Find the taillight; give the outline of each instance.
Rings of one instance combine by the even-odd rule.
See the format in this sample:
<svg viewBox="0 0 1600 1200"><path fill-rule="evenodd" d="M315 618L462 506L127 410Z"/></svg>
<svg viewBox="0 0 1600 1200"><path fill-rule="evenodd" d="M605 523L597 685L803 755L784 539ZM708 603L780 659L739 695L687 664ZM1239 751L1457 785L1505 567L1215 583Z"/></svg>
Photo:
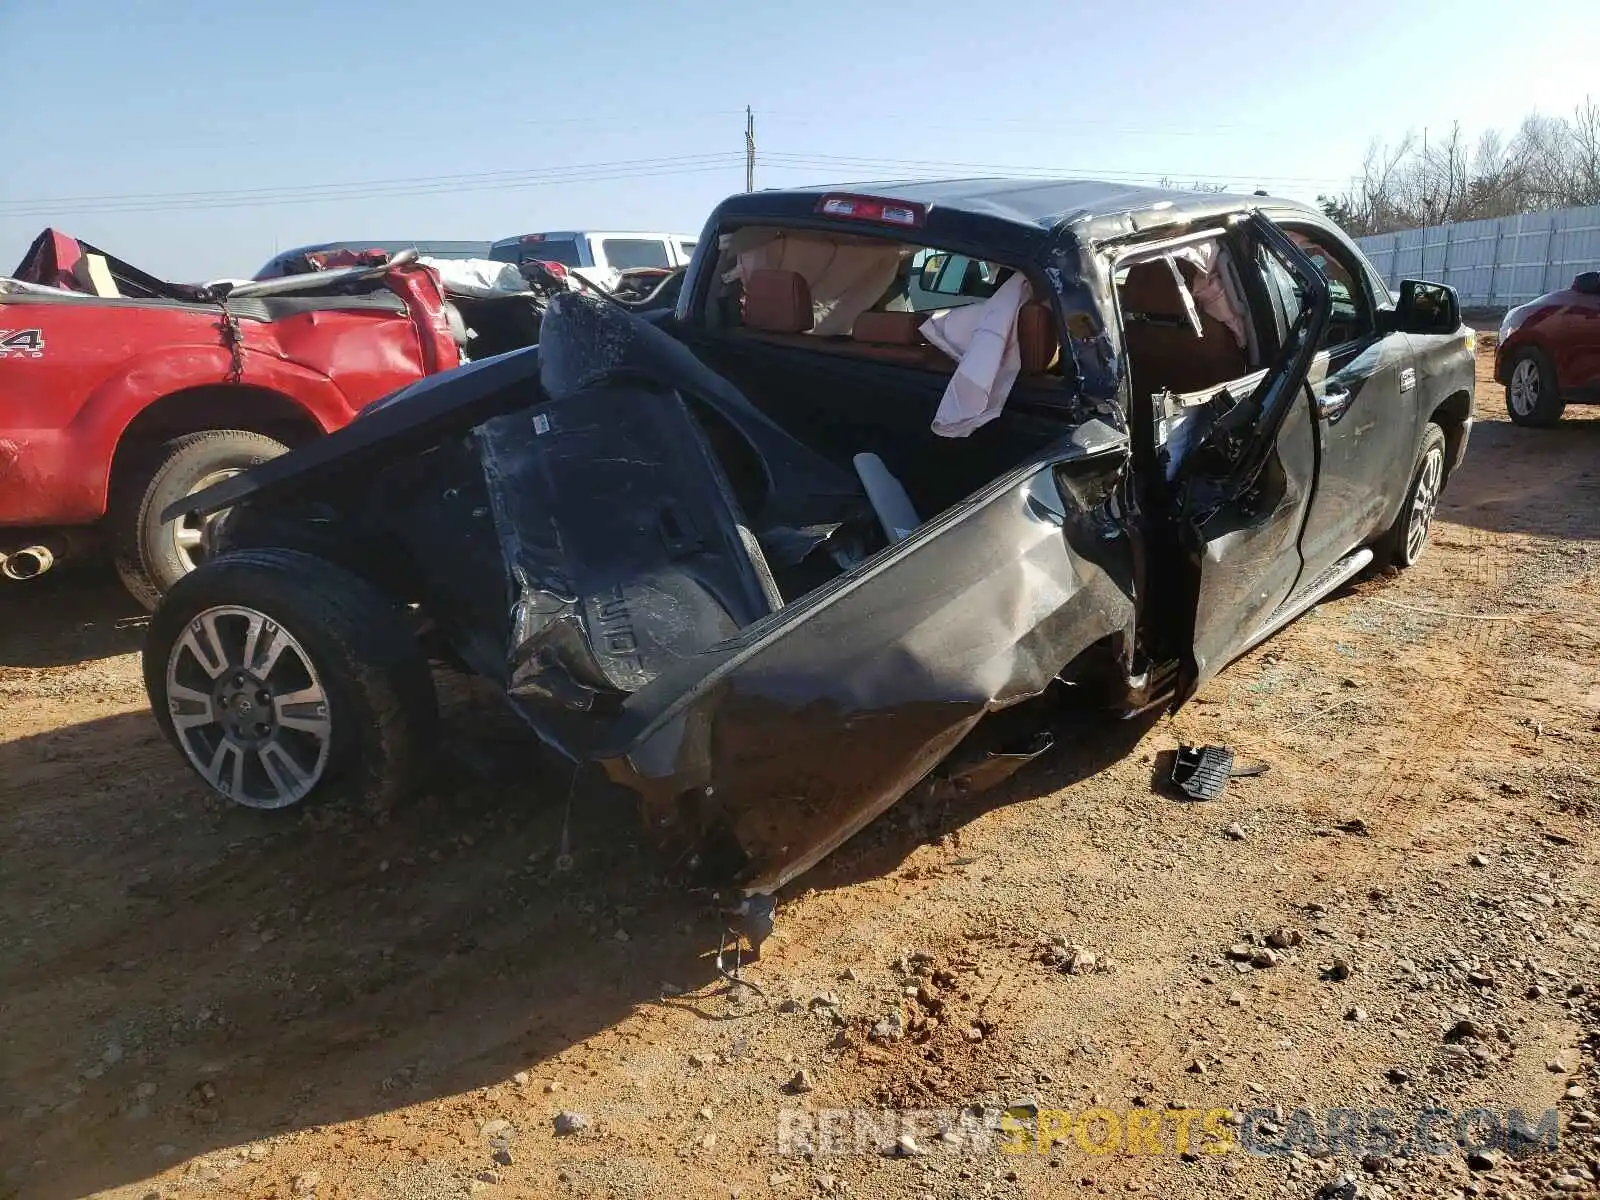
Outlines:
<svg viewBox="0 0 1600 1200"><path fill-rule="evenodd" d="M545 240L543 234L528 234L521 237L520 241L525 244L537 243L541 243Z"/></svg>
<svg viewBox="0 0 1600 1200"><path fill-rule="evenodd" d="M823 215L843 219L867 221L909 228L921 227L926 219L926 205L898 200L851 194L827 194L818 201L815 211Z"/></svg>
<svg viewBox="0 0 1600 1200"><path fill-rule="evenodd" d="M534 259L541 266L553 276L559 279L565 279L568 274L568 269L564 264L550 260Z"/></svg>

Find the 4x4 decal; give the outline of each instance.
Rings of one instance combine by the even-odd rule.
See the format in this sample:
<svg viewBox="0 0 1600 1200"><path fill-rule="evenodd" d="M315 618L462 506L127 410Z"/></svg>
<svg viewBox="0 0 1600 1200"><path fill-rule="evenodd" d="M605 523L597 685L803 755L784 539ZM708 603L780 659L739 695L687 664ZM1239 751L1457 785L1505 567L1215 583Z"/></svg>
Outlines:
<svg viewBox="0 0 1600 1200"><path fill-rule="evenodd" d="M41 358L45 349L45 341L41 329L10 330L0 329L0 358L13 357Z"/></svg>

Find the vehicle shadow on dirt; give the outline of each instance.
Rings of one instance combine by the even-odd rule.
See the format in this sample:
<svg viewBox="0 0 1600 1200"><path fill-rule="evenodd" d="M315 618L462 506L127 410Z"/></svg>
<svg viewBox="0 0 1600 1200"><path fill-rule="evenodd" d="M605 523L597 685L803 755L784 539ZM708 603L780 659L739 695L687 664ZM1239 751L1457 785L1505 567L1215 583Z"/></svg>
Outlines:
<svg viewBox="0 0 1600 1200"><path fill-rule="evenodd" d="M141 1180L173 1162L278 1133L343 1121L502 1084L525 1093L523 1107L562 1106L542 1085L582 1068L547 1060L647 1004L673 1004L708 1016L723 1013L712 957L724 925L714 901L668 881L629 804L586 784L569 793L570 773L544 758L514 719L472 695L448 697L449 737L439 778L418 798L385 815L336 806L269 814L224 807L195 783L145 712L120 714L0 745L0 975L6 982L6 1049L0 1060L0 1142L24 1150L26 1195L64 1198ZM1142 723L1103 723L985 794L923 787L804 879L805 887L829 888L890 872L925 841L953 833L993 806L1045 793L1117 760L1142 732Z"/></svg>
<svg viewBox="0 0 1600 1200"><path fill-rule="evenodd" d="M918 847L930 842L943 842L959 852L960 829L995 808L1053 793L1109 768L1124 759L1160 719L1161 709L1120 721L1094 714L1062 713L1053 724L1055 746L997 786L974 792L936 776L927 780L797 882L800 887L823 890L889 875Z"/></svg>
<svg viewBox="0 0 1600 1200"><path fill-rule="evenodd" d="M97 563L65 565L40 578L20 583L0 580L0 667L54 667L101 659L140 649L148 614L126 592L110 567Z"/></svg>
<svg viewBox="0 0 1600 1200"><path fill-rule="evenodd" d="M1549 429L1522 428L1505 421L1480 421L1474 426L1465 462L1442 496L1439 511L1440 520L1493 532L1588 540L1600 539L1600 409L1572 408L1561 422Z"/></svg>
<svg viewBox="0 0 1600 1200"><path fill-rule="evenodd" d="M718 924L706 905L665 884L628 815L580 791L566 820L567 776L550 772L524 744L520 781L489 780L461 765L502 759L510 747L479 735L472 756L449 755L436 786L388 816L337 807L279 814L227 809L203 794L143 712L105 718L0 745L0 929L0 974L6 981L7 1049L0 1057L0 1141L45 1163L27 1176L27 1195L70 1197L143 1179L173 1161L290 1130L341 1121L499 1083L661 997L663 980L688 990L719 982L703 952L715 947ZM106 1118L115 1137L89 1148L83 1126Z"/></svg>

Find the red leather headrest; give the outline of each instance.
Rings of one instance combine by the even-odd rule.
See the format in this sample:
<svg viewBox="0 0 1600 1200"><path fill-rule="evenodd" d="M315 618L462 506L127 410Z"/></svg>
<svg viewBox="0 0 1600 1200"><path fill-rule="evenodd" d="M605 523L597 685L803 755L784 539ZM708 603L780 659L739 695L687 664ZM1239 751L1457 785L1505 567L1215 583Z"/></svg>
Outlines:
<svg viewBox="0 0 1600 1200"><path fill-rule="evenodd" d="M776 333L799 333L811 330L815 324L809 287L803 276L796 272L771 269L753 271L744 287L744 323L747 328Z"/></svg>

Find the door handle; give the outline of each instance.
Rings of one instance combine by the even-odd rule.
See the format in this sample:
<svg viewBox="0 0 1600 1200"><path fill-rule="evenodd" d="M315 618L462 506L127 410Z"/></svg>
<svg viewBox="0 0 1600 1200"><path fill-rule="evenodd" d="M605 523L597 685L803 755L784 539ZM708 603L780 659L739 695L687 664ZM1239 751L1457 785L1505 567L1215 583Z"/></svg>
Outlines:
<svg viewBox="0 0 1600 1200"><path fill-rule="evenodd" d="M1319 416L1331 423L1338 420L1349 407L1353 399L1353 393L1347 388L1331 384L1326 386L1321 393L1316 396L1316 408Z"/></svg>

